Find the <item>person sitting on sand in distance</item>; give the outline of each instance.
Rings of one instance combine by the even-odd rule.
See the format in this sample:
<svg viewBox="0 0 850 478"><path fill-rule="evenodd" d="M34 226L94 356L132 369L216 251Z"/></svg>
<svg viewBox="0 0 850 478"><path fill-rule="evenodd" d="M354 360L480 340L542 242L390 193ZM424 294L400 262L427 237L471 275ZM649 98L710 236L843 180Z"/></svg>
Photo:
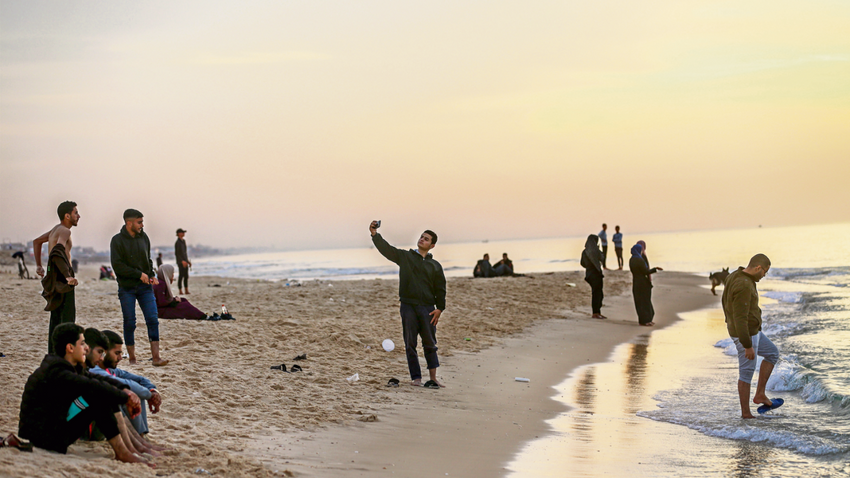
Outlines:
<svg viewBox="0 0 850 478"><path fill-rule="evenodd" d="M75 297L74 290L78 282L71 266L72 256L71 228L77 225L81 216L78 211L76 202L71 201L63 201L56 210L61 222L50 230L33 240L33 250L38 275L44 278L42 282L44 289L42 294L48 302L45 311L50 311L50 317L48 329L48 353L52 353L54 345L50 342L54 328L62 323L75 323ZM42 244L48 242L48 273L46 277L42 265L41 258Z"/></svg>
<svg viewBox="0 0 850 478"><path fill-rule="evenodd" d="M158 314L155 297L152 286L157 284L150 255L150 241L143 229L143 213L134 209L126 209L123 215L125 224L111 240L110 253L112 267L117 277L119 300L122 308L124 340L127 345L130 364L136 364L134 333L136 328L136 304L137 300L143 313L147 328L153 366L165 366L169 362L160 358L160 344Z"/></svg>
<svg viewBox="0 0 850 478"><path fill-rule="evenodd" d="M175 298L172 291L171 286L174 280L174 267L170 264L164 264L157 269L157 275L158 283L152 287L156 297L156 303L158 310L158 317L164 319L181 319L204 320L208 316L194 306L185 298Z"/></svg>
<svg viewBox="0 0 850 478"><path fill-rule="evenodd" d="M592 318L599 319L607 319L601 313L601 309L603 298L603 282L602 253L599 249L598 244L599 239L597 235L591 234L586 241L585 248L582 253L580 264L586 270L585 281L591 286L592 292Z"/></svg>
<svg viewBox="0 0 850 478"><path fill-rule="evenodd" d="M485 278L493 276L492 267L489 260L490 258L488 253L485 253L482 259L478 261L475 267L473 274L474 277L480 277Z"/></svg>
<svg viewBox="0 0 850 478"><path fill-rule="evenodd" d="M444 387L437 379L436 373L439 363L437 353L436 328L446 304L446 280L442 267L432 256L429 251L435 247L438 237L433 231L427 230L421 234L417 244L417 249L404 250L393 247L377 232L378 222L373 220L369 227L373 243L380 253L389 260L399 265L399 284L400 310L406 354L412 385L420 386L422 375L416 348L418 337L421 337L430 378L424 385L429 388Z"/></svg>
<svg viewBox="0 0 850 478"><path fill-rule="evenodd" d="M28 378L22 396L19 426L19 435L29 440L34 446L64 454L72 443L81 437L94 420L107 439L115 454L117 460L130 463L138 462L155 465L127 448L119 428L120 405L126 405L133 415L140 412L139 398L125 385L106 377L94 376L84 370L85 358L89 350L84 338L84 329L77 324L67 323L58 325L54 331L54 352L45 356L41 364Z"/></svg>
<svg viewBox="0 0 850 478"><path fill-rule="evenodd" d="M493 266L493 270L496 276L509 276L513 275L514 271L512 261L508 257L507 253L502 253L502 259Z"/></svg>
<svg viewBox="0 0 850 478"><path fill-rule="evenodd" d="M136 417L130 420L135 431L141 436L146 435L149 431L146 405L153 414L158 413L162 404L162 396L158 391L155 384L146 378L118 368L118 363L122 360L123 342L119 334L110 330L105 330L101 332L106 348L102 358L91 371L93 374L111 377L127 385L139 398L141 402L141 413ZM143 445L154 447L145 441Z"/></svg>
<svg viewBox="0 0 850 478"><path fill-rule="evenodd" d="M633 298L640 325L645 326L653 326L654 308L651 301L652 283L650 279L650 275L655 273L662 268L649 268L642 255L644 247L639 244L635 244L631 249L631 257L629 263L629 267L633 277Z"/></svg>

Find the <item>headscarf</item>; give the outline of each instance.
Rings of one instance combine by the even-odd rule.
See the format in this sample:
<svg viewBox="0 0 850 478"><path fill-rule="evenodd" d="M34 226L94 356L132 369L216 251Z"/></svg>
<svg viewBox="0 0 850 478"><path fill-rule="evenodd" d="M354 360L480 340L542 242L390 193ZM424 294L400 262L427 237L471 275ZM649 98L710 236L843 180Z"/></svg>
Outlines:
<svg viewBox="0 0 850 478"><path fill-rule="evenodd" d="M631 252L632 256L640 259L643 260L642 254L643 250L643 248L640 244L636 244L631 248Z"/></svg>
<svg viewBox="0 0 850 478"><path fill-rule="evenodd" d="M598 246L598 236L594 234L590 234L586 240L584 252L593 265L597 269L601 272L601 252Z"/></svg>
<svg viewBox="0 0 850 478"><path fill-rule="evenodd" d="M157 270L157 279L165 285L166 299L170 302L174 300L174 297L171 288L171 284L174 272L174 267L169 264L162 264Z"/></svg>

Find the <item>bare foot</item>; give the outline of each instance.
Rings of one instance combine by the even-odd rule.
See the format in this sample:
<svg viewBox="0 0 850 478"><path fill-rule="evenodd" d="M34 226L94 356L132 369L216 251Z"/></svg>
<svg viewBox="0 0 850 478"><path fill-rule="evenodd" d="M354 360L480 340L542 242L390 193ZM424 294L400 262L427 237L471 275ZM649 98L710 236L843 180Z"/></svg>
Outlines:
<svg viewBox="0 0 850 478"><path fill-rule="evenodd" d="M440 387L441 388L446 388L446 386L439 381L435 379L433 381L437 383Z"/></svg>
<svg viewBox="0 0 850 478"><path fill-rule="evenodd" d="M133 453L127 452L122 453L116 453L115 459L122 462L129 463L143 463L153 468L156 468L156 464L148 460L143 457Z"/></svg>
<svg viewBox="0 0 850 478"><path fill-rule="evenodd" d="M756 417L751 414L747 415L742 415L742 419L753 419Z"/></svg>
<svg viewBox="0 0 850 478"><path fill-rule="evenodd" d="M753 398L753 403L763 405L765 405L769 407L772 407L772 402L766 395L762 395L756 394Z"/></svg>
<svg viewBox="0 0 850 478"><path fill-rule="evenodd" d="M605 319L606 317L600 314L593 314L591 317L595 319Z"/></svg>
<svg viewBox="0 0 850 478"><path fill-rule="evenodd" d="M158 367L167 365L169 362L169 360L166 360L160 359L158 360L153 360L152 363L153 365Z"/></svg>
<svg viewBox="0 0 850 478"><path fill-rule="evenodd" d="M131 357L128 359L128 363L131 365L136 365L137 363L137 361L135 357Z"/></svg>
<svg viewBox="0 0 850 478"><path fill-rule="evenodd" d="M410 385L415 386L422 386L422 384L421 379L416 379L411 382Z"/></svg>

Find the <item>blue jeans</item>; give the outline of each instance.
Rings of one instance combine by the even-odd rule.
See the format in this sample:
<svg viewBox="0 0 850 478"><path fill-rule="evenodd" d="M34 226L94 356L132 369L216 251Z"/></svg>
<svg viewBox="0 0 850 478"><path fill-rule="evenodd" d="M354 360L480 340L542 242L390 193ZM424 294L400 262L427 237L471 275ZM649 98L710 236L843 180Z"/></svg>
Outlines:
<svg viewBox="0 0 850 478"><path fill-rule="evenodd" d="M119 287L118 293L123 316L124 343L128 346L135 346L134 333L136 326L136 302L138 301L146 322L149 340L153 342L159 341L158 318L158 311L154 292L151 285L147 284L141 284L135 287L125 288Z"/></svg>
<svg viewBox="0 0 850 478"><path fill-rule="evenodd" d="M428 369L436 369L439 365L436 342L436 326L430 324L432 317L430 313L435 310L435 306L420 306L400 303L400 314L402 319L403 333L405 348L411 379L416 380L422 378L421 370L416 349L418 337L422 338L423 349Z"/></svg>

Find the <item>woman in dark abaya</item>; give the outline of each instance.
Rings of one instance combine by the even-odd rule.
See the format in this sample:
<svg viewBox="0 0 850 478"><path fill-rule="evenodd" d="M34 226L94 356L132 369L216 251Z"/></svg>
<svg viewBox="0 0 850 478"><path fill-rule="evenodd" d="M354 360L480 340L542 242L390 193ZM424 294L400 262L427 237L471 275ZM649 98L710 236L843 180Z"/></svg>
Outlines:
<svg viewBox="0 0 850 478"><path fill-rule="evenodd" d="M650 276L662 268L649 268L648 261L645 255L645 243L641 240L631 248L631 257L629 261L629 267L633 277L633 294L635 306L640 325L645 326L654 326L654 309L651 300L652 285Z"/></svg>
<svg viewBox="0 0 850 478"><path fill-rule="evenodd" d="M585 280L591 286L592 292L592 317L596 319L607 319L601 313L601 309L603 297L603 280L604 276L602 272L601 257L601 252L598 246L598 236L592 234L588 236L581 258L581 264L586 270Z"/></svg>

